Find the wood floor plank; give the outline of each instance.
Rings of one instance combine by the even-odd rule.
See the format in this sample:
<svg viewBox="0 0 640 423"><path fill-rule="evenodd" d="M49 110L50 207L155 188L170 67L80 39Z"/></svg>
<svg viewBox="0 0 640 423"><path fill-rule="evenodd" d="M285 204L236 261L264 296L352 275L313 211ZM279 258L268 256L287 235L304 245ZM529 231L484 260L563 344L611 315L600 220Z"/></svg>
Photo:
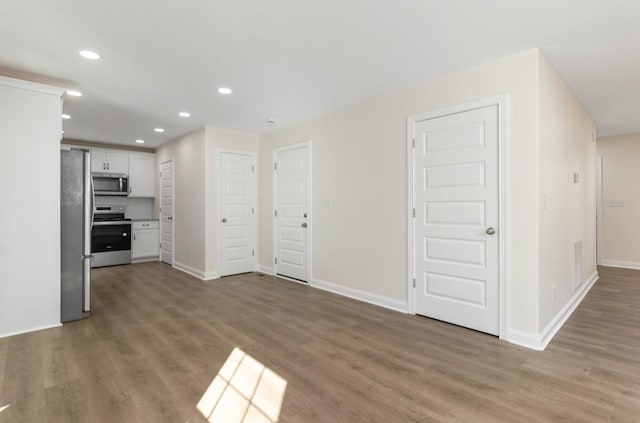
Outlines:
<svg viewBox="0 0 640 423"><path fill-rule="evenodd" d="M278 422L561 422L640 422L640 271L599 268L600 279L543 353L502 342L494 337L427 318L406 315L258 273L238 275L205 282L155 262L93 270L92 317L54 329L0 339L0 407L10 406L0 413L0 422L183 422L195 423L207 421L196 406L229 363L236 347L287 381ZM213 402L209 407L222 407L222 402Z"/></svg>

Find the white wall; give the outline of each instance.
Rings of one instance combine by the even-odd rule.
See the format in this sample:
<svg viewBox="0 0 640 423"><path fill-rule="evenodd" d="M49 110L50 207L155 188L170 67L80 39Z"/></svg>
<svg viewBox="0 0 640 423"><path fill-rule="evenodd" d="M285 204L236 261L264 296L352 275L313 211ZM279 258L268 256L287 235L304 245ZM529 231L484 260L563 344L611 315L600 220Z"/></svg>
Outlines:
<svg viewBox="0 0 640 423"><path fill-rule="evenodd" d="M602 156L603 163L602 170L602 231L603 237L602 244L602 265L624 267L640 269L640 182L640 134L629 134L620 136L598 139L597 144L597 153ZM607 207L608 200L624 200L624 207Z"/></svg>
<svg viewBox="0 0 640 423"><path fill-rule="evenodd" d="M157 164L172 158L174 159L175 190L174 197L174 246L176 267L187 270L204 279L217 278L217 213L217 186L216 149L221 148L256 152L258 147L258 135L207 126L184 136L161 147L156 152ZM159 205L156 200L155 211L156 217Z"/></svg>
<svg viewBox="0 0 640 423"><path fill-rule="evenodd" d="M538 280L538 181L537 50L532 50L465 71L444 77L412 90L395 94L297 126L275 131L260 137L259 181L260 227L259 257L262 268L271 268L272 252L272 216L271 155L274 148L307 140L313 140L312 247L312 280L326 281L350 290L357 290L397 304L407 303L407 185L406 118L410 115L507 93L509 94L507 141L508 183L506 189L509 263L504 282L508 289L510 326L519 330L535 332L539 327ZM330 209L322 208L321 204L326 198L333 204Z"/></svg>
<svg viewBox="0 0 640 423"><path fill-rule="evenodd" d="M174 228L174 266L195 270L200 273L204 272L206 259L205 246L206 241L205 232L206 223L205 218L205 129L201 128L161 147L156 152L156 160L158 168L161 162L172 159L174 171L174 212L173 216ZM156 214L159 207L156 203ZM157 192L161 193L158 185Z"/></svg>
<svg viewBox="0 0 640 423"><path fill-rule="evenodd" d="M0 244L0 337L60 325L60 161L59 146L61 131L61 89L0 77L0 180L4 181L3 188L3 202L0 208L0 221L2 225L2 240Z"/></svg>
<svg viewBox="0 0 640 423"><path fill-rule="evenodd" d="M589 114L545 57L539 55L539 107L540 129L539 151L540 217L539 281L540 313L538 332L544 333L547 326L568 305L575 301L588 281L594 280L596 274L596 148L595 137L596 125ZM582 241L582 264L578 283L574 285L574 242ZM574 173L579 173L579 182L574 183Z"/></svg>

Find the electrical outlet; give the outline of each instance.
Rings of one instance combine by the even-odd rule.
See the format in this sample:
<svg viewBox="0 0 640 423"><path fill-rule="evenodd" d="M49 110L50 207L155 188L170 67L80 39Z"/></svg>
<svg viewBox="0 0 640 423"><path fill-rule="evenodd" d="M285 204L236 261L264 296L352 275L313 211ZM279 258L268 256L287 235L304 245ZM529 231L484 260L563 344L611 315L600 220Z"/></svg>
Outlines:
<svg viewBox="0 0 640 423"><path fill-rule="evenodd" d="M618 199L609 199L611 200L607 200L607 207L624 207L624 200Z"/></svg>

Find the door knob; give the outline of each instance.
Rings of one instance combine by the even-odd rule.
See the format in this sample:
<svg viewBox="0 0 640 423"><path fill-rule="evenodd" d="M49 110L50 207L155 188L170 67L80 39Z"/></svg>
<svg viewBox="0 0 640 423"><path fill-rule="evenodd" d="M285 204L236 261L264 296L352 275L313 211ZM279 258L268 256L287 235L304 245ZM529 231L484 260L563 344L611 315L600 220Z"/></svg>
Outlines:
<svg viewBox="0 0 640 423"><path fill-rule="evenodd" d="M172 216L170 216L169 215L168 220L172 220Z"/></svg>
<svg viewBox="0 0 640 423"><path fill-rule="evenodd" d="M307 223L302 223L302 227L305 228L307 227Z"/></svg>
<svg viewBox="0 0 640 423"><path fill-rule="evenodd" d="M495 233L495 229L492 227L490 227L486 229L486 233L489 235L494 235Z"/></svg>
<svg viewBox="0 0 640 423"><path fill-rule="evenodd" d="M227 218L222 218L222 222L225 223L227 222Z"/></svg>

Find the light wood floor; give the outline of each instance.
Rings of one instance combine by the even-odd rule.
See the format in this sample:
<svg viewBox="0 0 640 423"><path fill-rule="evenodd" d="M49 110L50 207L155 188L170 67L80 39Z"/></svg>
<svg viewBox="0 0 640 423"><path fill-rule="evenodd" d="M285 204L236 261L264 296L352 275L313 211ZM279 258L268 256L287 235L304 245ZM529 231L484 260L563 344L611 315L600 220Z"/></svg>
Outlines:
<svg viewBox="0 0 640 423"><path fill-rule="evenodd" d="M544 352L531 351L473 331L421 317L409 316L274 278L252 273L204 283L162 264L150 263L97 269L93 273L93 317L50 330L0 339L0 411L0 422L205 422L196 405L236 346L288 381L279 420L281 422L640 422L640 272L600 268L601 279Z"/></svg>

